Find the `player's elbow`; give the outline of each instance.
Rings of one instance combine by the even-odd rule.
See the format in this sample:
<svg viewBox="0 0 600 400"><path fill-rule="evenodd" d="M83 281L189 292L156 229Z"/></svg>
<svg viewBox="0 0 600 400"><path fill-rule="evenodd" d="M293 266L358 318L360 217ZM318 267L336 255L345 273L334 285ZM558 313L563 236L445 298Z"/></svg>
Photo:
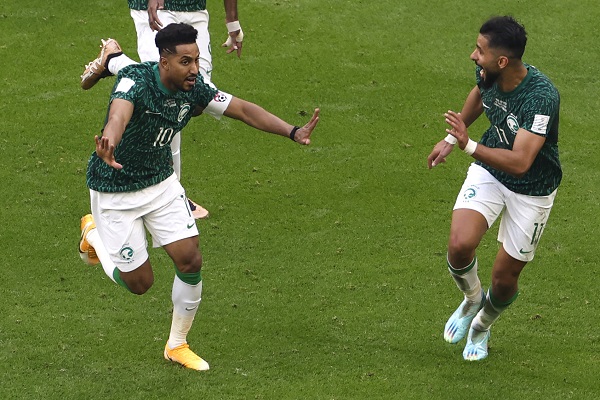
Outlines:
<svg viewBox="0 0 600 400"><path fill-rule="evenodd" d="M531 163L525 162L518 162L513 165L513 166L509 172L508 170L508 173L519 179L523 177L529 170L531 167Z"/></svg>

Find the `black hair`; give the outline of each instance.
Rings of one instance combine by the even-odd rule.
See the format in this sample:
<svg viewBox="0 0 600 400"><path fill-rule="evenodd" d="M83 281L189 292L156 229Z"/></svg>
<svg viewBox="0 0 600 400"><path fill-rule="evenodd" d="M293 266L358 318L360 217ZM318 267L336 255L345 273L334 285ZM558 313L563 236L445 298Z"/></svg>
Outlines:
<svg viewBox="0 0 600 400"><path fill-rule="evenodd" d="M155 41L156 46L158 47L159 53L162 57L165 51L172 54L176 54L176 46L183 44L191 44L196 42L197 34L198 34L197 30L190 25L183 23L175 23L167 25L156 34Z"/></svg>
<svg viewBox="0 0 600 400"><path fill-rule="evenodd" d="M511 58L521 59L524 53L527 40L527 34L523 25L511 16L497 16L491 18L481 26L479 33L487 38L489 42L489 47L504 50L508 52L507 56Z"/></svg>

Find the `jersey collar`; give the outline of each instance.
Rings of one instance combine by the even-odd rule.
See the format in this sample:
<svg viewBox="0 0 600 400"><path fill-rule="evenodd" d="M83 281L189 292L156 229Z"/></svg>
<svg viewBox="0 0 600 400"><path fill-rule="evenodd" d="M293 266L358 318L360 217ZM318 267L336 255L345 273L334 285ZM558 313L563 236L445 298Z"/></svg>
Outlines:
<svg viewBox="0 0 600 400"><path fill-rule="evenodd" d="M162 92L168 95L173 95L177 93L177 91L172 91L165 87L160 78L158 63L157 63L153 65L154 76L159 88Z"/></svg>

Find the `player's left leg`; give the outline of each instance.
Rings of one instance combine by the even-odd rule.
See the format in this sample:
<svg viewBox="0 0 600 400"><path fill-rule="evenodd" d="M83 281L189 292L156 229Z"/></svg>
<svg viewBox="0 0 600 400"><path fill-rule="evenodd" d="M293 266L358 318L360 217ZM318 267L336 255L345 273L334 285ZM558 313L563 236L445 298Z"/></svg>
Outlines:
<svg viewBox="0 0 600 400"><path fill-rule="evenodd" d="M209 369L209 364L190 350L187 341L187 336L191 328L201 300L202 288L201 268L202 262L201 254L198 248L198 236L182 240L163 246L175 263L176 269L172 292L173 314L169 338L165 346L164 355L166 359L179 363L188 368L202 371Z"/></svg>
<svg viewBox="0 0 600 400"><path fill-rule="evenodd" d="M499 317L516 299L518 295L518 280L521 273L526 264L533 259L540 239L549 217L556 191L548 196L529 196L512 193L507 194L506 210L501 220L497 240L503 244L497 254L492 271L492 283L487 295L486 303L473 320L469 333L463 356L466 360L480 360L487 357L488 351L489 330L492 325Z"/></svg>
<svg viewBox="0 0 600 400"><path fill-rule="evenodd" d="M510 306L516 299L518 295L518 280L520 275L527 262L514 259L501 247L497 255L492 271L492 283L487 295L484 307L480 310L472 321L467 339L467 343L463 352L463 359L471 361L476 361L486 358L488 354L488 343L490 336L490 328L495 321L499 318L500 314Z"/></svg>
<svg viewBox="0 0 600 400"><path fill-rule="evenodd" d="M165 358L183 365L188 368L199 370L208 370L208 364L188 348L187 337L192 325L201 300L202 290L202 281L201 274L202 258L198 246L198 231L189 207L185 193L178 180L173 179L170 186L160 198L156 200L161 206L144 217L145 226L152 235L155 247L162 246L174 262L176 269L172 291L173 313L171 330L164 352Z"/></svg>

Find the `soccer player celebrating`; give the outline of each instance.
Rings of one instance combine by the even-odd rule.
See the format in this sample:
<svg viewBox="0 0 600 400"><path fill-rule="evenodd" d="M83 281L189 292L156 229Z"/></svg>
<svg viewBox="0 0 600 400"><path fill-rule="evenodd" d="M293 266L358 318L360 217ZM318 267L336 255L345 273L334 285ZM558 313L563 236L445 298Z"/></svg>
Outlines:
<svg viewBox="0 0 600 400"><path fill-rule="evenodd" d="M243 122L257 129L289 138L298 143L308 145L313 131L319 120L317 108L308 123L302 127L293 126L255 104L236 98L205 83L199 73L199 51L196 42L197 30L186 24L170 24L157 33L156 42L160 55L160 61L131 65L120 72L111 95L107 120L101 136L95 136L96 148L88 163L87 182L90 192L92 215L83 217L80 249L92 262L100 260L106 274L115 282L136 294L142 295L152 286L154 277L147 250L145 228L149 231L156 247L163 247L175 264L175 276L172 291L173 313L171 330L164 352L165 358L196 370L209 370L209 364L189 349L187 337L201 300L202 286L201 272L202 258L199 249L198 231L183 189L174 173L171 161L170 144L174 135L188 123L193 115L203 112L219 118L223 115ZM95 253L94 240L101 244L102 252Z"/></svg>
<svg viewBox="0 0 600 400"><path fill-rule="evenodd" d="M160 56L155 45L155 39L156 31L171 23L187 23L193 26L198 32L196 41L200 52L199 66L204 82L210 82L212 70L212 60L210 48L209 15L206 5L206 0L154 0L128 0L130 11L137 33L137 45L138 53L141 62L150 61L159 61ZM121 54L121 49L118 43L112 38L102 42L100 55L95 59L86 65L84 72L81 76L81 85L84 90L90 89L102 78L113 74L117 75L118 70L135 62L128 58L121 57L111 70L110 61ZM238 58L241 54L244 34L238 21L237 0L224 0L224 6L226 14L226 24L230 35L222 47L228 47L227 53L237 52ZM181 178L181 132L172 137L171 145L174 170L178 177ZM210 215L206 209L188 198L192 212L195 218L206 218Z"/></svg>
<svg viewBox="0 0 600 400"><path fill-rule="evenodd" d="M456 144L468 155L476 160L470 167L453 209L447 256L448 270L464 296L464 300L448 320L444 330L444 340L456 344L469 332L463 354L464 360L480 360L487 357L491 326L518 295L518 279L525 265L532 260L550 213L562 175L557 146L560 98L557 90L548 78L534 67L522 62L527 39L525 28L510 16L493 17L482 25L471 58L476 64L476 84L467 97L461 112L448 111L445 115L448 137L436 144L428 159L429 169L444 161ZM484 294L477 272L478 264L476 250L484 234L502 213L497 241L501 243L493 265L491 288ZM478 143L469 138L467 129L484 111L491 124Z"/></svg>

